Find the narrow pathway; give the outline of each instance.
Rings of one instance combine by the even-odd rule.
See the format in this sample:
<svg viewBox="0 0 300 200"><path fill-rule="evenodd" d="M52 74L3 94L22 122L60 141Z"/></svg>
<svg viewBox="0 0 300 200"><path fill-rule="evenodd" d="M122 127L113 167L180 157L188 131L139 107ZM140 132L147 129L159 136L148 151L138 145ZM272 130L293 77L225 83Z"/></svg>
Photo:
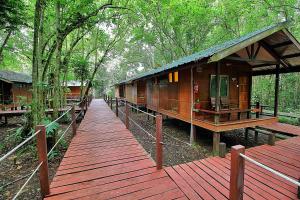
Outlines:
<svg viewBox="0 0 300 200"><path fill-rule="evenodd" d="M51 184L50 195L45 199L49 200L80 199L126 199L130 200L139 199L151 199L155 200L166 199L229 199L230 174L230 153L225 158L213 157L165 168L159 171L156 170L155 163L145 151L130 132L108 107L103 100L93 100L85 117L82 122L65 155ZM263 145L245 150L247 155L258 161L295 179L300 178L300 137L294 137L289 139L276 142L276 146ZM257 166L246 161L244 199L297 199L297 187L277 176Z"/></svg>
<svg viewBox="0 0 300 200"><path fill-rule="evenodd" d="M50 200L59 199L59 200L80 198L81 199L131 199L168 199L185 198L184 194L167 174L164 170L157 171L154 162L123 124L108 107L103 100L93 100L84 118L63 159L51 184L50 195L45 199Z"/></svg>

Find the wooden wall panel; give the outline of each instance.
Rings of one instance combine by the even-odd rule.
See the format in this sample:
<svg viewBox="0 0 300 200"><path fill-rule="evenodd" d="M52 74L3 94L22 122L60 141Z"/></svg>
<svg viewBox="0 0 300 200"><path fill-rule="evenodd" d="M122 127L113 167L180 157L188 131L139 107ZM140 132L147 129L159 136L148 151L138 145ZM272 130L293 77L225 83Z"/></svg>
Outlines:
<svg viewBox="0 0 300 200"><path fill-rule="evenodd" d="M191 102L190 104L191 96L191 74L190 69L184 69L179 71L179 115L186 119L190 120L191 110Z"/></svg>

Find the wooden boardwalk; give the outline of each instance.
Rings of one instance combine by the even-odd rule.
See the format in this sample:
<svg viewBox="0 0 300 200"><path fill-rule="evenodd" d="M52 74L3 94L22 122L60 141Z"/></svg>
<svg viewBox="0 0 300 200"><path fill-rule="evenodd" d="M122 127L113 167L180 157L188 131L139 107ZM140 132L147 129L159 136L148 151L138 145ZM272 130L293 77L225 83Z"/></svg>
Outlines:
<svg viewBox="0 0 300 200"><path fill-rule="evenodd" d="M51 184L50 195L45 199L50 200L57 199L61 200L68 199L151 199L156 200L167 199L229 199L230 153L224 158L214 157L165 168L157 171L154 162L122 123L102 100L93 100L89 109L69 147ZM246 150L246 155L270 167L296 179L300 178L300 136L276 142L275 146L264 145L252 148ZM297 199L297 190L296 186L246 161L244 199Z"/></svg>
<svg viewBox="0 0 300 200"><path fill-rule="evenodd" d="M230 153L226 157L227 158L214 157L165 168L167 172L189 199L229 199L230 171ZM300 137L295 137L289 139L276 142L275 146L264 145L251 148L246 150L246 155L254 159L259 162L293 178L298 180L300 176ZM297 199L297 187L281 178L247 161L245 163L245 176L244 199L293 199Z"/></svg>
<svg viewBox="0 0 300 200"><path fill-rule="evenodd" d="M279 122L275 122L277 123L267 124L269 125L258 126L261 128L278 133L282 133L288 135L296 136L300 136L300 128L299 126L295 126L288 124L281 123Z"/></svg>
<svg viewBox="0 0 300 200"><path fill-rule="evenodd" d="M154 160L153 161L123 124L108 107L102 100L94 100L91 104L81 124L66 153L50 186L50 195L46 198L47 200L60 199L58 200L79 198L82 199L136 199L174 199L185 198L184 194L167 174L164 170L157 171Z"/></svg>

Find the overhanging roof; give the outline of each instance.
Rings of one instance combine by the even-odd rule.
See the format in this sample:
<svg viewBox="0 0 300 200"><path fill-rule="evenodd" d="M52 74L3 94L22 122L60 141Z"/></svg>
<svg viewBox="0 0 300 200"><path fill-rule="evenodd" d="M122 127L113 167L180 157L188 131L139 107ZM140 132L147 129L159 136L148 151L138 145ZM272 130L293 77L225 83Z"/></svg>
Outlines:
<svg viewBox="0 0 300 200"><path fill-rule="evenodd" d="M300 71L300 44L285 27L287 23L283 22L278 24L266 27L238 38L214 46L207 49L182 58L158 68L138 75L129 79L120 82L116 85L129 82L150 76L152 76L168 70L175 69L186 64L206 59L208 63L216 62L243 50L248 52L248 47L253 45L253 51L255 50L256 55L260 56L260 54L273 57L269 62L253 62L256 60L243 59L252 66L253 75L258 75L271 74L275 73L276 65L277 62L281 64L280 73L284 73ZM255 48L256 43L256 50Z"/></svg>
<svg viewBox="0 0 300 200"><path fill-rule="evenodd" d="M15 82L20 83L25 83L29 84L32 83L32 79L31 76L26 74L12 71L6 70L1 70L0 73L0 80L11 83Z"/></svg>

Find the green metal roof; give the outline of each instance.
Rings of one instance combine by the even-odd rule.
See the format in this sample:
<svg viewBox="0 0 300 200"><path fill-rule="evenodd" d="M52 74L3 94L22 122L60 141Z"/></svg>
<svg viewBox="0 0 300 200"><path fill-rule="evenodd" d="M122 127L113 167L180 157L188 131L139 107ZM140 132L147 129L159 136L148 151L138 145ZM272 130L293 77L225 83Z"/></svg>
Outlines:
<svg viewBox="0 0 300 200"><path fill-rule="evenodd" d="M265 27L261 29L250 33L243 36L242 37L230 40L218 45L213 46L207 49L190 55L179 59L163 66L138 75L126 80L120 82L115 85L117 85L125 83L142 78L160 73L164 71L177 68L183 65L194 61L198 61L205 58L209 58L230 48L238 45L251 39L261 35L263 36L263 38L268 36L282 29L284 29L287 22L283 22L278 24L270 26ZM210 62L214 62L217 61L216 59L221 60L222 58L222 54L221 56L217 56L217 58L212 61ZM241 49L243 48L242 46Z"/></svg>
<svg viewBox="0 0 300 200"><path fill-rule="evenodd" d="M0 73L0 80L6 81L9 82L27 83L32 83L32 77L29 75L22 73L11 71L5 70L1 70Z"/></svg>

